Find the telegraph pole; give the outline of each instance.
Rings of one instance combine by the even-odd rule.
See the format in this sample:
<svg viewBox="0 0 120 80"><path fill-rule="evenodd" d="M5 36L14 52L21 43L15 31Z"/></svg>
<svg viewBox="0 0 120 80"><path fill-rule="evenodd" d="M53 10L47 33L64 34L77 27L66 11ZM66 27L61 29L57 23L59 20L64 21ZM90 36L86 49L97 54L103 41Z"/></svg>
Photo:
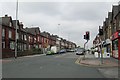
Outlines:
<svg viewBox="0 0 120 80"><path fill-rule="evenodd" d="M17 26L18 14L18 0L17 0L16 5L16 27L15 40L15 60L17 57L17 30L18 26Z"/></svg>

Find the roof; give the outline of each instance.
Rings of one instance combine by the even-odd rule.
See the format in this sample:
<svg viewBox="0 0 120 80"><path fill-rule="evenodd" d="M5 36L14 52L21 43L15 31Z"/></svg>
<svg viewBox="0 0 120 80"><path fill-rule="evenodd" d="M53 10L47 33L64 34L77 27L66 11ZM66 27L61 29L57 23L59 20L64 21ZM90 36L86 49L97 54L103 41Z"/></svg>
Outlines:
<svg viewBox="0 0 120 80"><path fill-rule="evenodd" d="M115 18L115 17L118 13L118 5L114 6L113 6L112 10L113 14L113 18Z"/></svg>
<svg viewBox="0 0 120 80"><path fill-rule="evenodd" d="M25 28L24 30L28 31L27 32L32 34L35 35L40 33L39 27L35 27L33 28Z"/></svg>
<svg viewBox="0 0 120 80"><path fill-rule="evenodd" d="M44 32L41 33L41 35L45 37L49 37L50 35L50 33L44 31Z"/></svg>
<svg viewBox="0 0 120 80"><path fill-rule="evenodd" d="M112 12L109 12L108 14L108 18L109 22L112 21Z"/></svg>

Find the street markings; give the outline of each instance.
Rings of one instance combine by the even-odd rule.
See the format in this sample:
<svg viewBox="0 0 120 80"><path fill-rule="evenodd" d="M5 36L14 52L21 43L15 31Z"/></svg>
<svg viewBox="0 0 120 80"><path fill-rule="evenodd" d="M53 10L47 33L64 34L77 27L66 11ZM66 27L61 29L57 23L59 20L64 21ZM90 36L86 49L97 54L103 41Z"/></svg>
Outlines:
<svg viewBox="0 0 120 80"><path fill-rule="evenodd" d="M75 62L76 64L80 64L81 58L80 56Z"/></svg>

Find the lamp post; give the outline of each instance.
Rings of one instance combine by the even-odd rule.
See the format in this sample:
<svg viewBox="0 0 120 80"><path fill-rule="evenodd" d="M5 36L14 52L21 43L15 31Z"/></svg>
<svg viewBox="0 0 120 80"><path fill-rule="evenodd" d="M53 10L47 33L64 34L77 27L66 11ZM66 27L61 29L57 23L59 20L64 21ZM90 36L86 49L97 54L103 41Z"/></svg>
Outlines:
<svg viewBox="0 0 120 80"><path fill-rule="evenodd" d="M59 49L61 49L61 44L60 33L60 27L59 29L60 24L58 24L58 31L59 43Z"/></svg>
<svg viewBox="0 0 120 80"><path fill-rule="evenodd" d="M15 60L17 57L17 30L18 26L17 26L18 14L18 0L17 0L16 7L16 31L15 35L16 33L15 38Z"/></svg>

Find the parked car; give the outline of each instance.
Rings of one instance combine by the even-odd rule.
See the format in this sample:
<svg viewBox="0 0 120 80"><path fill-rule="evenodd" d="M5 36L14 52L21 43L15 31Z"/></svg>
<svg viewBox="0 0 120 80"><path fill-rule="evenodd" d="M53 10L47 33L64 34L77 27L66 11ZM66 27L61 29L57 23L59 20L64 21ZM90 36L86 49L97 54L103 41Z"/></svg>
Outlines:
<svg viewBox="0 0 120 80"><path fill-rule="evenodd" d="M62 49L58 52L61 53L66 53L66 49Z"/></svg>
<svg viewBox="0 0 120 80"><path fill-rule="evenodd" d="M75 52L75 50L73 49L67 49L67 52Z"/></svg>
<svg viewBox="0 0 120 80"><path fill-rule="evenodd" d="M80 48L79 47L76 51L76 55L84 55L85 50Z"/></svg>
<svg viewBox="0 0 120 80"><path fill-rule="evenodd" d="M46 55L51 55L55 53L51 51L47 51Z"/></svg>

